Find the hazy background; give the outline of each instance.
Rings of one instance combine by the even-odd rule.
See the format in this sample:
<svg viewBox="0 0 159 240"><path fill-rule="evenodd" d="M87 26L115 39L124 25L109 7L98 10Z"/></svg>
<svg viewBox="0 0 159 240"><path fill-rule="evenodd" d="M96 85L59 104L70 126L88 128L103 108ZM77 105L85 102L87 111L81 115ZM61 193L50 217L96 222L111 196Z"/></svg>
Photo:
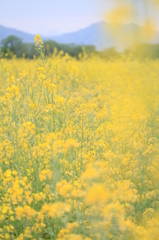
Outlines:
<svg viewBox="0 0 159 240"><path fill-rule="evenodd" d="M46 36L55 35L68 32L72 32L86 27L92 24L104 20L108 20L104 17L109 11L120 4L131 3L135 4L136 10L136 23L142 24L147 16L152 19L156 24L157 28L159 29L159 13L158 8L151 3L146 0L130 0L126 1L114 0L62 0L29 0L25 1L19 0L0 0L0 25L5 25L3 26L14 28L33 34L39 33ZM146 3L149 4L148 9L146 9Z"/></svg>
<svg viewBox="0 0 159 240"><path fill-rule="evenodd" d="M95 0L61 0L29 0L25 1L17 0L1 0L0 17L0 24L5 26L14 28L30 33L35 34L38 32L43 35L52 35L69 32L75 31L81 29L94 23L102 20L102 13L103 9L108 12L113 6L112 1L103 1L99 2Z"/></svg>
<svg viewBox="0 0 159 240"><path fill-rule="evenodd" d="M103 57L115 57L119 56L121 52L127 53L132 53L138 56L147 57L159 58L159 0L73 0L29 0L25 1L19 0L0 0L0 46L5 55L10 56L8 50L20 58L25 52L25 56L32 58L35 53L34 48L34 36L38 33L41 35L49 54L52 54L55 47L60 51L67 52L72 56L78 56L82 50L82 46L86 46L88 54L95 53L104 52Z"/></svg>

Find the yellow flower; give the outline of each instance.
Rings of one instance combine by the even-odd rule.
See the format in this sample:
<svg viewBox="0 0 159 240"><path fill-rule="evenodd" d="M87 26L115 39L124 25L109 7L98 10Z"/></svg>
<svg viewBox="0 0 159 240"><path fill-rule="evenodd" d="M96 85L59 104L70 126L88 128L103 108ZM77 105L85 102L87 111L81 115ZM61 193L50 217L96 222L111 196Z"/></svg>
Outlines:
<svg viewBox="0 0 159 240"><path fill-rule="evenodd" d="M34 42L36 43L37 42L41 42L42 44L42 40L40 34L37 34L34 38Z"/></svg>
<svg viewBox="0 0 159 240"><path fill-rule="evenodd" d="M21 219L24 215L24 211L22 207L20 206L19 205L16 209L16 216L18 220L22 220Z"/></svg>
<svg viewBox="0 0 159 240"><path fill-rule="evenodd" d="M79 148L80 146L80 145L76 140L72 139L67 139L63 147L64 152L67 152L68 149L73 148Z"/></svg>
<svg viewBox="0 0 159 240"><path fill-rule="evenodd" d="M83 172L81 177L83 181L84 180L89 180L98 178L100 176L100 172L96 169L94 168L92 164L89 164L86 169L85 172Z"/></svg>
<svg viewBox="0 0 159 240"><path fill-rule="evenodd" d="M100 183L94 183L87 192L85 196L85 200L87 205L100 204L102 204L108 202L110 199L110 194L106 188Z"/></svg>

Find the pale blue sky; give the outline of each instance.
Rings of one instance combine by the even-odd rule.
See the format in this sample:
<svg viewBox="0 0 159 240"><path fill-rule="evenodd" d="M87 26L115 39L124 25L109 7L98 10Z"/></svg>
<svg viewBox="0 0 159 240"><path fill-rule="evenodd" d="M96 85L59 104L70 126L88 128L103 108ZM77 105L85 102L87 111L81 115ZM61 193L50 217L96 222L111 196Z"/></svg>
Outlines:
<svg viewBox="0 0 159 240"><path fill-rule="evenodd" d="M113 6L111 2L106 4L101 0L39 0L0 0L1 4L0 9L0 24L6 26L11 27L31 33L37 33L35 32L46 33L50 31L67 32L74 31L87 26L102 19L102 15L101 13L103 6L109 9Z"/></svg>
<svg viewBox="0 0 159 240"><path fill-rule="evenodd" d="M103 18L103 13L109 11L112 7L116 5L117 0L0 0L0 24L9 27L15 28L30 33L34 34L39 33L44 35L48 35L56 33L61 33L75 31L83 28L93 23L101 21ZM138 8L139 10L138 18L140 22L140 19L143 15L143 8L141 4ZM145 0L132 0L135 2L140 2ZM157 16L154 12L151 15Z"/></svg>

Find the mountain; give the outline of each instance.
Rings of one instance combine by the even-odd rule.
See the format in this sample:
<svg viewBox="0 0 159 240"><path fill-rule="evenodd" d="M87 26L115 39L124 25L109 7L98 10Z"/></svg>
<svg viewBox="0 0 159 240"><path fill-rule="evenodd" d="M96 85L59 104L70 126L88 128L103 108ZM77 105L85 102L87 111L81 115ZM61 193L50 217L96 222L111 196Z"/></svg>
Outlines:
<svg viewBox="0 0 159 240"><path fill-rule="evenodd" d="M34 42L34 38L36 34L34 35L35 34L30 34L22 31L11 28L5 27L1 25L0 26L0 42L4 39L11 35L13 35L22 39L23 42L28 43L32 43ZM42 39L45 40L47 40L51 38L49 37L45 36L42 36ZM54 31L50 31L52 35L52 33L55 35L57 35L57 32ZM53 38L52 36L51 39L54 39ZM47 33L43 34L45 35Z"/></svg>
<svg viewBox="0 0 159 240"><path fill-rule="evenodd" d="M134 43L137 39L144 42L151 43L155 43L153 44L159 43L159 34L158 32L154 33L154 37L149 39L144 37L143 34L143 29L142 27L132 23L130 24L124 24L116 25L109 23L103 22L99 22L81 30L71 33L63 34L59 36L52 38L56 41L60 43L73 43L81 45L93 45L95 46L97 50L103 50L107 48L114 47L118 49L118 50L122 50Z"/></svg>
<svg viewBox="0 0 159 240"><path fill-rule="evenodd" d="M1 24L0 26L0 41L1 43L2 39L4 39L8 37L9 35L13 35L18 37L22 39L24 41L22 42L30 43L34 42L34 35L26 33L25 32L10 28L2 26Z"/></svg>
<svg viewBox="0 0 159 240"><path fill-rule="evenodd" d="M117 26L112 25L114 24L103 22L100 22L93 24L90 26L80 30L74 32L58 35L59 36L42 37L43 40L53 40L57 42L66 44L85 45L93 45L95 46L97 50L103 50L107 48L114 47L121 51L125 48L131 45L137 38L141 40L142 41L152 43L159 43L159 33L156 32L153 39L145 40L142 35L143 30L142 27L135 24L121 24ZM34 35L30 34L10 28L5 28L7 27L0 26L0 41L10 35L14 35L21 38L24 42L30 43L34 41Z"/></svg>
<svg viewBox="0 0 159 240"><path fill-rule="evenodd" d="M54 37L54 40L60 43L75 43L81 45L93 45L99 50L101 50L115 46L116 48L117 46L117 44L115 40L114 31L112 31L113 27L110 26L112 25L104 22L100 22L98 23L92 24L92 25L84 29L71 33L69 33Z"/></svg>

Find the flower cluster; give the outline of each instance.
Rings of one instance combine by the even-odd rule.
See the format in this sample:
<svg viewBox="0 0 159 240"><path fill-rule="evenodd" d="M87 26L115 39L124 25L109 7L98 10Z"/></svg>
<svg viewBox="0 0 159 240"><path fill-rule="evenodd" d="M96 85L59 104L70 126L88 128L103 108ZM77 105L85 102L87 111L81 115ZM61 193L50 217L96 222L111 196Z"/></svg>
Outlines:
<svg viewBox="0 0 159 240"><path fill-rule="evenodd" d="M0 239L15 239L19 240L34 239L83 240L104 239L139 240L158 239L159 231L159 218L158 214L159 200L159 157L159 96L158 92L159 86L158 61L147 60L143 62L124 58L106 62L96 56L82 56L77 60L69 56L64 56L55 49L54 54L46 60L42 54L35 60L21 59L0 59L6 69L0 77L0 194ZM35 38L35 45L39 52L44 50L41 38L38 34ZM50 60L52 67L47 65Z"/></svg>

